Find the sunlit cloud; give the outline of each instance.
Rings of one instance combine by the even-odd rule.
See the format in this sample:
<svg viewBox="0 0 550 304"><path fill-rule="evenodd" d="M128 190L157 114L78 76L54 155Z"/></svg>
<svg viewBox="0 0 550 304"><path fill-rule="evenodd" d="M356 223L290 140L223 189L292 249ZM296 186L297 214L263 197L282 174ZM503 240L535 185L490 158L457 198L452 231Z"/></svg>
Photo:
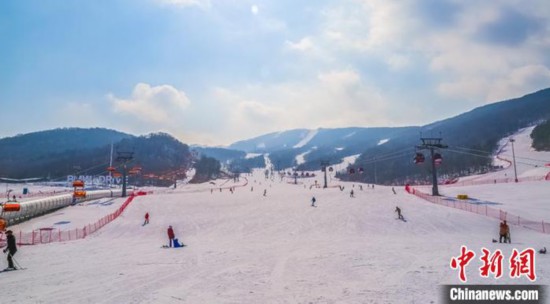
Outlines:
<svg viewBox="0 0 550 304"><path fill-rule="evenodd" d="M108 126L126 131L143 133L164 130L185 141L228 143L248 137L293 128L398 126L424 124L456 115L487 103L517 97L550 86L550 14L546 0L521 1L517 0L482 1L430 0L355 0L299 2L287 0L247 1L223 0L147 0L149 7L138 1L128 1L112 6L112 19L96 15L93 2L81 3L86 9L70 8L45 14L40 10L35 12L44 22L39 30L21 21L29 16L8 15L7 24L21 24L22 28L5 42L10 48L0 62L7 72L0 94L7 112L21 112L21 105L31 100L47 100L54 103L47 110L64 108L63 119L55 119L57 125L77 120L85 124L108 122ZM67 18L73 24L79 20L91 20L87 23L78 23L78 32L72 31L70 26L59 27L59 21ZM40 40L27 37L59 37L46 50ZM29 64L27 50L45 50ZM25 1L16 1L23 13L31 6ZM28 125L49 125L42 119ZM66 103L81 100L83 107ZM16 133L12 125L7 133ZM172 84L185 85L185 90ZM89 115L78 112L83 108ZM10 54L23 54L19 58Z"/></svg>
<svg viewBox="0 0 550 304"><path fill-rule="evenodd" d="M227 111L227 121L220 123L220 130L225 143L264 133L295 128L342 127L353 125L383 126L388 123L387 117L389 108L390 100L375 89L362 82L361 76L354 70L337 70L319 73L316 78L299 83L290 82L274 85L258 85L235 89L225 88L216 88L213 92L213 96L221 103L219 111Z"/></svg>
<svg viewBox="0 0 550 304"><path fill-rule="evenodd" d="M259 13L259 9L257 5L252 5L251 8L251 13L255 15L257 15Z"/></svg>
<svg viewBox="0 0 550 304"><path fill-rule="evenodd" d="M318 46L323 46L325 52L341 60L347 54L356 54L350 58L365 58L373 62L385 63L389 72L397 72L410 68L413 63L427 61L427 65L423 67L416 64L415 68L424 70L435 79L432 86L422 88L427 93L432 92L440 96L442 100L462 98L469 101L468 108L474 103L481 105L487 101L499 101L494 98L510 98L530 92L546 80L546 71L550 60L548 51L550 30L550 15L541 13L548 5L543 1L534 1L519 7L515 1L487 2L423 1L416 0L402 1L363 1L357 0L340 3L324 10L324 22L318 34L307 38L316 40ZM526 72L543 78L535 84L521 80ZM307 44L286 42L287 47L297 49ZM399 83L403 87L407 87L407 83Z"/></svg>
<svg viewBox="0 0 550 304"><path fill-rule="evenodd" d="M131 97L127 99L119 98L111 94L106 95L112 103L114 113L129 116L136 120L154 124L165 125L172 125L177 123L184 111L190 103L185 93L169 85L151 86L145 83L138 83L134 88Z"/></svg>
<svg viewBox="0 0 550 304"><path fill-rule="evenodd" d="M314 47L314 45L310 37L305 37L296 42L289 41L285 41L285 47L290 50L294 50L304 52L312 50Z"/></svg>
<svg viewBox="0 0 550 304"><path fill-rule="evenodd" d="M212 5L211 4L210 0L156 0L157 2L163 6L170 6L182 8L187 7L193 7L208 8Z"/></svg>

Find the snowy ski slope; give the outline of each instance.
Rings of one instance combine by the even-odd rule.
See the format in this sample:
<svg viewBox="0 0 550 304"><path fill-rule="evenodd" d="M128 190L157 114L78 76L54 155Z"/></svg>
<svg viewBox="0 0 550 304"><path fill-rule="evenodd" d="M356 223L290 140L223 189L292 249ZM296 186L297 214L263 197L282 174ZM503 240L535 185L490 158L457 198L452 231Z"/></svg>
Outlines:
<svg viewBox="0 0 550 304"><path fill-rule="evenodd" d="M377 186L360 190L357 184L331 181L331 186L341 185L346 188L342 191L335 187L324 189L310 187L315 181L322 182L320 174L297 185L275 179L264 179L264 170L259 170L252 176L248 176L248 185L243 177L239 183L220 181L213 184L190 185L136 198L119 218L88 238L76 241L21 247L15 258L26 270L0 274L1 303L440 303L440 284L459 284L458 271L449 267L450 259L460 254L460 246L465 245L478 255L467 269L468 284L534 284L525 278L511 279L505 262L505 274L501 279L481 278L479 272L481 248L501 249L506 259L514 249L550 247L550 235L511 225L513 244L491 243L492 238L498 238L498 221L479 215L432 204L404 192L400 187L394 195L390 187ZM549 201L550 182L521 183L442 188L442 193L452 196L464 192L476 198L499 203L503 209L550 221ZM101 203L67 208L48 216L68 221L75 227L96 221L99 215L90 211L89 216L83 216L82 210L102 208ZM536 255L536 284L550 285L550 256ZM10 227L15 233L51 224L54 219L44 217ZM168 243L166 232L168 225L173 225L177 237L188 246L180 249L162 249ZM407 222L396 220L395 205L400 205ZM149 225L142 226L144 215L148 211L151 217ZM223 187L236 186L233 195L226 189L218 191L223 182ZM309 206L312 195L317 198L316 208ZM103 208L115 208L119 200ZM350 189L355 191L355 198L350 198Z"/></svg>

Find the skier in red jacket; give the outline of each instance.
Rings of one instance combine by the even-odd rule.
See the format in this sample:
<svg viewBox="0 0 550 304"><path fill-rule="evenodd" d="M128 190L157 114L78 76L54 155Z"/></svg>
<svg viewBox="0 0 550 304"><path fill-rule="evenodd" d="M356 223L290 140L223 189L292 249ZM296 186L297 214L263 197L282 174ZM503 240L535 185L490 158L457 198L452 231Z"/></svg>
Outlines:
<svg viewBox="0 0 550 304"><path fill-rule="evenodd" d="M168 230L167 231L169 239L169 247L172 247L173 241L173 240L175 237L175 236L172 226L169 226Z"/></svg>
<svg viewBox="0 0 550 304"><path fill-rule="evenodd" d="M149 215L148 211L145 215L145 220L143 226L149 223Z"/></svg>

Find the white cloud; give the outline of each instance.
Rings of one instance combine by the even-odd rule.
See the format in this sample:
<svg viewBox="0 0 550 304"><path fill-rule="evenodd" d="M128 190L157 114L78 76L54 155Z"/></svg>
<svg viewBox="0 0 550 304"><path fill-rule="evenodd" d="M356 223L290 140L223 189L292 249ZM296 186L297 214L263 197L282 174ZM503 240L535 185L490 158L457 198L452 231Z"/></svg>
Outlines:
<svg viewBox="0 0 550 304"><path fill-rule="evenodd" d="M329 8L324 11L325 21L321 35L330 40L336 49L350 50L358 52L362 52L371 51L381 47L390 52L394 49L406 44L411 40L410 33L417 28L415 19L406 14L408 5L410 1L395 1L377 0L361 1L351 1L339 2L338 6Z"/></svg>
<svg viewBox="0 0 550 304"><path fill-rule="evenodd" d="M490 86L490 89L487 96L487 101L498 101L508 99L512 97L518 97L546 87L550 84L550 70L548 67L541 65L526 65L513 70L508 75L503 75L497 82Z"/></svg>
<svg viewBox="0 0 550 304"><path fill-rule="evenodd" d="M64 106L57 109L57 117L63 117L68 124L81 127L95 127L99 124L104 120L103 114L99 108L95 107L93 103L86 102L80 101L76 102L72 101L71 102L67 102Z"/></svg>
<svg viewBox="0 0 550 304"><path fill-rule="evenodd" d="M257 5L252 5L251 8L251 13L255 15L257 15L259 13L259 9Z"/></svg>
<svg viewBox="0 0 550 304"><path fill-rule="evenodd" d="M314 45L310 37L305 37L303 38L297 42L288 41L285 41L285 47L290 50L294 50L298 51L303 52L309 51L314 48Z"/></svg>
<svg viewBox="0 0 550 304"><path fill-rule="evenodd" d="M118 98L112 94L108 94L108 98L112 103L114 112L120 114L130 116L137 120L162 126L169 126L177 124L186 107L191 103L185 93L169 85L151 86L145 83L138 83L134 88L131 98L127 99Z"/></svg>
<svg viewBox="0 0 550 304"><path fill-rule="evenodd" d="M191 7L196 6L204 9L205 8L210 8L211 4L210 0L155 0L160 4L166 6L173 6L182 8L185 7Z"/></svg>
<svg viewBox="0 0 550 304"><path fill-rule="evenodd" d="M240 121L247 120L252 123L270 124L278 119L283 112L280 108L276 107L268 106L256 101L241 101L237 106L237 119Z"/></svg>
<svg viewBox="0 0 550 304"><path fill-rule="evenodd" d="M214 98L220 102L221 111L225 112L226 118L228 118L229 124L231 126L239 125L239 128L254 128L259 125L268 124L273 121L276 121L284 112L279 107L260 102L254 99L254 96L244 96L229 89L225 88L215 88L213 91ZM245 90L255 90L259 87L249 87Z"/></svg>
<svg viewBox="0 0 550 304"><path fill-rule="evenodd" d="M318 74L318 78L323 85L333 88L345 88L351 85L359 84L360 79L360 75L356 71L350 70L342 70L340 71L331 71Z"/></svg>
<svg viewBox="0 0 550 304"><path fill-rule="evenodd" d="M220 102L220 110L231 109L227 114L227 124L219 127L226 141L231 139L236 140L275 131L296 128L338 127L357 126L382 126L387 125L388 105L390 101L375 89L362 82L361 76L355 71L350 69L323 72L318 74L317 78L297 83L291 82L273 85L261 85L242 87L233 89L225 88L215 88L213 97Z"/></svg>
<svg viewBox="0 0 550 304"><path fill-rule="evenodd" d="M402 70L408 68L411 64L411 60L409 56L395 53L390 55L386 58L386 62L391 69L394 70Z"/></svg>
<svg viewBox="0 0 550 304"><path fill-rule="evenodd" d="M424 2L420 0L344 0L329 3L319 11L320 24L313 21L297 31L288 31L295 20L275 19L274 27L261 24L270 18L268 5L259 15L251 2L243 6L255 15L253 19L258 26L252 30L254 34L276 29L283 43L280 50L284 60L275 68L271 65L259 66L263 80L278 79L277 83L259 83L215 89L213 98L223 104L224 121L220 127L223 131L222 141L235 140L279 130L303 127L384 126L426 123L465 111L487 102L515 97L548 86L550 76L548 67L549 57L547 49L550 44L550 25L547 14L542 13L545 1L531 2L527 5L517 7L517 0L504 0L500 2L456 1L445 1L448 5L445 13L438 10L438 0ZM484 28L502 19L503 6L520 10L519 16L536 16L548 23L541 32L536 32L518 44L505 46L494 43L478 35ZM446 102L454 102L452 106L431 110Z"/></svg>
<svg viewBox="0 0 550 304"><path fill-rule="evenodd" d="M464 2L448 1L450 9L442 12L420 0L348 0L328 7L323 11L324 21L316 35L311 35L307 38L316 41L316 46L323 49L324 53L338 59L339 64L355 64L346 58L363 58L372 62L385 62L388 73L397 73L414 66L435 80L423 88L424 94L434 93L440 96L442 101L462 99L479 104L492 100L506 99L548 86L546 74L550 60L548 50L550 43L550 17L547 12L547 1L532 1L525 5L515 0L481 2L477 1ZM543 81L529 82L525 81L526 75L539 75ZM426 13L437 17L433 23L422 15ZM297 48L303 44L286 42L284 46ZM514 27L514 22L518 22L519 31L511 33L509 29ZM517 19L510 21L509 15ZM397 85L408 87L406 83Z"/></svg>

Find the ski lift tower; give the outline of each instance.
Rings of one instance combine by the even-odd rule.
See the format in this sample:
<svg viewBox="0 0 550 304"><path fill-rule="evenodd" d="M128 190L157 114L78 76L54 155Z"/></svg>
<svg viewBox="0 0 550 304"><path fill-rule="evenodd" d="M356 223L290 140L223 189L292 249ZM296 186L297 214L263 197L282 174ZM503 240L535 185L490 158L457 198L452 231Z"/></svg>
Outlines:
<svg viewBox="0 0 550 304"><path fill-rule="evenodd" d="M516 161L515 157L514 144L515 140L514 138L510 138L509 140L511 144L512 148L513 158L514 172L515 180L516 184L518 182L517 173Z"/></svg>
<svg viewBox="0 0 550 304"><path fill-rule="evenodd" d="M321 169L324 174L324 184L323 188L327 188L328 187L327 182L327 168L329 165L329 161L323 160L319 163L321 163Z"/></svg>
<svg viewBox="0 0 550 304"><path fill-rule="evenodd" d="M117 151L117 156L116 161L122 163L122 197L126 197L127 179L127 163L131 161L133 157L134 152L127 152Z"/></svg>
<svg viewBox="0 0 550 304"><path fill-rule="evenodd" d="M436 165L441 163L442 158L440 154L433 152L439 149L445 149L449 147L446 145L441 143L442 138L421 138L422 144L416 147L417 150L430 150L432 169L432 196L439 196L438 187L437 176ZM417 156L418 158L418 153Z"/></svg>

